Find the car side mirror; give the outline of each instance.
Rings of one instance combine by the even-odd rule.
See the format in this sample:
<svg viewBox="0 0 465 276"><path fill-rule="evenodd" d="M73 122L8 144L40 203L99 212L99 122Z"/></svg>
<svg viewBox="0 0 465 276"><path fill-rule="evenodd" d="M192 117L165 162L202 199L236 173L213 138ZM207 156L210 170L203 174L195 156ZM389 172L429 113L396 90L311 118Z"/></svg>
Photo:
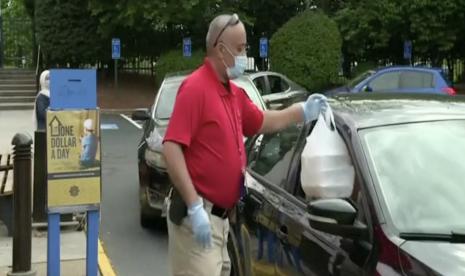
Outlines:
<svg viewBox="0 0 465 276"><path fill-rule="evenodd" d="M133 115L131 116L133 120L141 121L145 121L150 119L151 117L148 111L149 110L138 110L131 114Z"/></svg>
<svg viewBox="0 0 465 276"><path fill-rule="evenodd" d="M343 199L321 199L311 202L308 206L308 211L310 215L309 223L315 229L330 234L353 239L363 239L368 237L368 233L367 226L356 221L357 211L349 202Z"/></svg>
<svg viewBox="0 0 465 276"><path fill-rule="evenodd" d="M362 89L363 92L373 92L373 90L369 85L365 85Z"/></svg>

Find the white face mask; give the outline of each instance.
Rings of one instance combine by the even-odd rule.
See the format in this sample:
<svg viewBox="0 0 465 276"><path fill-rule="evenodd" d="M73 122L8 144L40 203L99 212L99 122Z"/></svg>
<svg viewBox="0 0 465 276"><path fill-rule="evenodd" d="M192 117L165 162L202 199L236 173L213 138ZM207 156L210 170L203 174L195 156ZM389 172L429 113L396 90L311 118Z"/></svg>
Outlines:
<svg viewBox="0 0 465 276"><path fill-rule="evenodd" d="M226 51L227 50L230 55L234 57L234 66L230 67L228 67L225 62L225 65L227 70L227 74L229 79L235 79L239 77L244 73L247 66L247 57L246 55L242 55L234 56L230 50L225 46Z"/></svg>

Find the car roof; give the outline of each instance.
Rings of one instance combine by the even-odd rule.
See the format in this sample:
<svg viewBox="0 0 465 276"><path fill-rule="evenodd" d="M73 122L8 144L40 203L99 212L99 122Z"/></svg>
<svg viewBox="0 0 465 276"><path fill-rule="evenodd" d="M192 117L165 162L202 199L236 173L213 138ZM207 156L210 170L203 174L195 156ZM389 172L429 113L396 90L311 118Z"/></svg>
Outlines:
<svg viewBox="0 0 465 276"><path fill-rule="evenodd" d="M283 77L285 76L283 74L271 71L260 71L258 72L247 72L243 75L250 77L251 78L259 77L260 76L271 75L275 75Z"/></svg>
<svg viewBox="0 0 465 276"><path fill-rule="evenodd" d="M355 130L386 125L390 125L417 122L444 120L465 119L465 97L461 96L406 94L388 94L380 93L378 94L359 94L341 95L328 100L338 120L341 120L351 128Z"/></svg>
<svg viewBox="0 0 465 276"><path fill-rule="evenodd" d="M389 71L413 71L432 72L441 72L442 70L441 68L431 67L411 66L390 66L386 67L382 67L378 68L374 71L379 72L384 71L382 72Z"/></svg>
<svg viewBox="0 0 465 276"><path fill-rule="evenodd" d="M181 71L179 72L175 72L166 74L165 77L163 81L164 84L171 83L178 83L184 81L184 80L189 74L193 72L194 71ZM255 92L255 93L259 99L255 99L259 102L261 109L265 110L267 109L266 105L261 97L259 92L253 84L253 83L249 77L245 75L243 75L238 78L235 80L231 80L237 85L238 82L248 82L252 85L250 86ZM252 91L246 91L247 94ZM255 102L253 99L251 100Z"/></svg>

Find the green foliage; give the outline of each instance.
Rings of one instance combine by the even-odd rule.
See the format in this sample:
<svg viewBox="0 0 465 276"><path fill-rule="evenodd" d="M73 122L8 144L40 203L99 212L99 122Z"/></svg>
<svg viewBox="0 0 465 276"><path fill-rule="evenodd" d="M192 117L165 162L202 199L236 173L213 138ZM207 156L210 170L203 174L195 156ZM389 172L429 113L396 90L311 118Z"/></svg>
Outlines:
<svg viewBox="0 0 465 276"><path fill-rule="evenodd" d="M337 78L340 67L341 55L341 38L336 23L327 16L320 12L308 10L294 17L275 33L270 42L271 61L272 69L287 75L290 78L303 85L312 92L320 90L331 85Z"/></svg>
<svg viewBox="0 0 465 276"><path fill-rule="evenodd" d="M361 74L369 70L374 70L378 68L379 66L375 63L368 61L369 62L364 62L360 63L353 69L352 74L353 77L359 76Z"/></svg>
<svg viewBox="0 0 465 276"><path fill-rule="evenodd" d="M24 57L26 62L25 67L31 67L33 62L32 51L33 53L33 37L31 20L28 15L27 11L21 0L13 0L9 1L0 1L1 3L3 36L4 65L7 66L22 67L22 58Z"/></svg>
<svg viewBox="0 0 465 276"><path fill-rule="evenodd" d="M177 73L175 72L194 70L201 65L205 56L204 52L199 50L193 52L191 57L183 57L182 50L171 50L161 55L155 66L155 73L157 82L159 85L167 73L173 73Z"/></svg>
<svg viewBox="0 0 465 276"><path fill-rule="evenodd" d="M35 14L36 22L36 33L38 42L41 46L42 51L45 60L45 64L56 66L65 66L69 63L73 67L77 67L86 64L93 64L103 56L103 47L110 48L109 43L103 43L97 33L97 25L98 21L91 14L87 8L88 4L87 0L80 1L66 0L42 0L36 2Z"/></svg>
<svg viewBox="0 0 465 276"><path fill-rule="evenodd" d="M413 43L413 53L415 57L425 60L431 60L434 64L438 64L445 58L456 57L465 57L465 51L463 46L465 26L465 0L445 0L441 1L429 0L413 0L409 1L399 0L352 0L347 3L346 7L340 10L336 16L344 42L344 54L353 61L362 59L375 61L384 60L399 63L405 62L403 58L403 42L410 39Z"/></svg>

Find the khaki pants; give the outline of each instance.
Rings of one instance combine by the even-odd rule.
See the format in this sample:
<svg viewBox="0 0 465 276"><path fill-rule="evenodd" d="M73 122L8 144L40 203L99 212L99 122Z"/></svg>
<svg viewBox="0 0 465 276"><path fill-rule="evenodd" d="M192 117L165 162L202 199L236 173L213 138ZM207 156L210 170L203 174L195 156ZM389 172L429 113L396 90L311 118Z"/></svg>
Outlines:
<svg viewBox="0 0 465 276"><path fill-rule="evenodd" d="M169 241L169 256L171 264L171 271L173 276L230 276L231 265L227 249L227 244L229 228L229 223L228 219L222 219L211 214L211 210L212 204L204 200L204 206L209 217L212 229L212 248L204 249L196 242L192 232L191 223L188 217L184 218L180 226L174 224L167 218Z"/></svg>

